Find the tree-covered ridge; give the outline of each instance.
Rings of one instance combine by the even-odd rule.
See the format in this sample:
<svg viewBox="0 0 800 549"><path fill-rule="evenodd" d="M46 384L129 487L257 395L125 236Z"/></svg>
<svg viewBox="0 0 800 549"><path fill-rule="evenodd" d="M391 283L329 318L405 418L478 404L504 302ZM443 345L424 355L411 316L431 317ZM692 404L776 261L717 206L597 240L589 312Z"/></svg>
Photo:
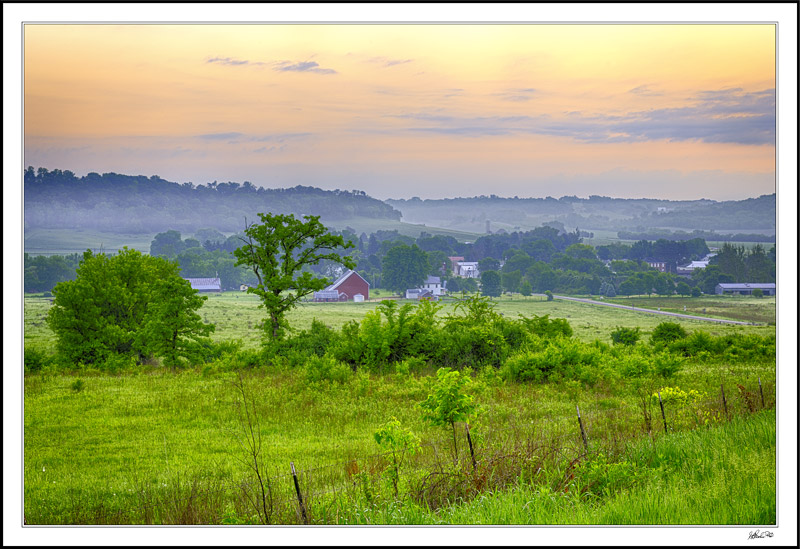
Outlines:
<svg viewBox="0 0 800 549"><path fill-rule="evenodd" d="M302 185L287 189L269 189L257 187L246 180L243 184L232 182L199 184L170 182L157 176L135 176L112 173L99 174L92 172L80 178L68 170L38 168L28 167L24 172L25 228L78 228L128 233L163 231L174 229L192 232L198 228L212 226L227 232L242 230L245 218L254 219L259 211L300 215L317 215L327 222L360 217L399 220L401 214L390 206L359 191L327 190Z"/></svg>
<svg viewBox="0 0 800 549"><path fill-rule="evenodd" d="M738 201L718 202L706 199L678 201L662 199L626 199L593 195L587 198L572 196L537 198L501 197L496 195L445 199L390 199L385 202L401 211L405 222L423 222L431 225L483 232L488 221L491 229L517 230L535 226L547 221L555 221L566 226L593 229L639 231L664 227L705 231L722 230L752 231L757 230L774 230L776 226L776 194Z"/></svg>

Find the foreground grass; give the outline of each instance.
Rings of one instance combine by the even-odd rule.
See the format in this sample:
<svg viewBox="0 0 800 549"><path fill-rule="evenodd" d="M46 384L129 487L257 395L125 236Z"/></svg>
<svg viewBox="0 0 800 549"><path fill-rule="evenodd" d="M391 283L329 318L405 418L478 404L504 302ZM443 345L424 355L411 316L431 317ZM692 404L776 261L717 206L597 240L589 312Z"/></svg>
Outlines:
<svg viewBox="0 0 800 549"><path fill-rule="evenodd" d="M25 517L28 524L97 524L184 523L217 524L229 519L238 522L259 522L238 486L255 481L246 463L250 456L241 442L247 430L241 419L241 396L235 387L238 374L191 370L176 374L143 371L119 376L38 374L25 377L24 405ZM345 382L309 383L304 371L260 369L245 373L246 392L258 416L258 431L263 441L261 459L268 477L279 478L290 497L289 462L295 462L305 490L319 480L315 493L328 492L327 478L349 478L349 463L358 459L361 470L380 475L382 461L360 461L381 451L372 434L393 416L423 440L427 454L414 471L428 471L436 457L450 459L451 432L423 423L418 405L432 389L431 376L354 374ZM486 411L472 429L479 456L502 451L506 447L539 440L574 457L581 449L574 408L579 405L593 448L604 448L613 459L629 459L644 469L661 467L660 454L648 455L644 444L638 454L628 452L626 445L647 436L635 391L624 385L586 387L574 382L538 385L503 382L489 371L476 376L471 392ZM668 385L707 391L708 399L702 404L720 417L719 382L724 379L732 392L734 381L756 391L758 377L764 381L768 409L774 402L774 364L698 364L689 366ZM749 449L746 438L732 442L730 450L707 445L706 455L694 456L701 444L688 439L684 446L686 468L703 470L748 459L753 471L774 483L774 474ZM361 496L351 494L341 509L316 505L312 519L321 523L372 523L385 519L352 515L353 503ZM444 510L396 520L402 523L460 522L467 519ZM575 519L590 521L623 520L609 516L567 514L560 518L547 515L542 520L556 524ZM692 428L693 421L681 421L682 410L667 406L667 420L678 428ZM733 418L747 413L746 402L730 393L727 402ZM518 518L476 514L485 523L511 523ZM564 467L553 461L546 485L553 487ZM467 444L459 427L459 444L465 464ZM690 483L703 479L685 475L686 471L674 474ZM281 516L279 522L297 522L294 514ZM193 502L196 494L207 494L202 505ZM483 494L489 501L503 492ZM188 509L179 504L188 501L195 506ZM731 482L723 469L721 480Z"/></svg>
<svg viewBox="0 0 800 549"><path fill-rule="evenodd" d="M632 470L640 480L632 487L605 495L553 490L547 485L533 483L516 486L512 489L486 493L469 502L433 511L414 505L393 504L352 514L353 522L361 524L558 525L774 525L776 521L776 436L774 411L766 411L713 428L667 435L653 441L641 440L631 444L625 453Z"/></svg>

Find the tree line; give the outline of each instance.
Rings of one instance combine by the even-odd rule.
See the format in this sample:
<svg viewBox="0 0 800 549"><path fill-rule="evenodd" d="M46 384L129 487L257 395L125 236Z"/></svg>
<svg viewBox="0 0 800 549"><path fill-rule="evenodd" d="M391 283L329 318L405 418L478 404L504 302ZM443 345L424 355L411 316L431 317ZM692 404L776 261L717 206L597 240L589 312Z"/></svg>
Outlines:
<svg viewBox="0 0 800 549"><path fill-rule="evenodd" d="M677 265L704 257L710 251L702 238L679 241L660 239L654 242L642 240L631 244L616 243L593 247L583 243L578 231L567 232L546 225L530 231L480 236L474 243L459 242L453 237L423 233L417 239L395 231L380 230L368 235L349 229L329 232L353 244L347 255L354 261L354 269L375 288L384 288L402 294L409 288L419 287L429 275L441 277L451 293L483 291L485 295L498 295L503 292L529 294L549 291L596 295L682 294L712 293L719 282L775 282L775 246L768 249L758 244L750 250L728 243L722 247L706 269L696 269L690 279L674 275ZM238 289L242 284L253 285L258 281L252 271L237 263L233 252L242 245L244 233L226 235L216 228L203 228L184 238L179 231L171 229L156 235L151 243L150 255L176 261L183 277L219 277L225 290ZM25 254L25 292L51 291L57 282L73 279L81 255L43 257ZM452 274L450 256L478 262L481 279L461 278ZM306 268L309 272L333 280L341 273L341 265L324 259ZM666 262L668 272L662 273L648 264L648 258Z"/></svg>
<svg viewBox="0 0 800 549"><path fill-rule="evenodd" d="M249 182L212 182L201 184L170 182L156 175L148 176L93 172L81 177L68 170L29 167L24 171L25 227L50 228L81 228L121 233L140 233L173 229L188 231L211 224L226 232L241 230L240 220L244 218L255 219L258 211L272 211L307 215L318 215L330 222L359 217L399 220L401 213L384 202L368 196L363 191L327 190L306 186L283 189L268 189L256 186Z"/></svg>

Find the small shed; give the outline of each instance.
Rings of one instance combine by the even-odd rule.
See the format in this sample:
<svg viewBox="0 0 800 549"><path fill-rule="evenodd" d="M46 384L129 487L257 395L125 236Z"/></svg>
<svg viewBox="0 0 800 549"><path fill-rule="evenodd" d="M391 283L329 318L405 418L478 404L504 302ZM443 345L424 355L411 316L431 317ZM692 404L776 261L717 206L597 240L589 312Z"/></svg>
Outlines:
<svg viewBox="0 0 800 549"><path fill-rule="evenodd" d="M200 292L221 292L222 290L220 278L216 277L217 278L183 278L190 282L192 288Z"/></svg>
<svg viewBox="0 0 800 549"><path fill-rule="evenodd" d="M729 294L748 295L752 295L753 290L760 289L765 296L772 296L776 295L776 283L719 283L715 288L715 293L718 295Z"/></svg>
<svg viewBox="0 0 800 549"><path fill-rule="evenodd" d="M356 302L364 302L364 296L361 294L357 294L353 296L353 301Z"/></svg>

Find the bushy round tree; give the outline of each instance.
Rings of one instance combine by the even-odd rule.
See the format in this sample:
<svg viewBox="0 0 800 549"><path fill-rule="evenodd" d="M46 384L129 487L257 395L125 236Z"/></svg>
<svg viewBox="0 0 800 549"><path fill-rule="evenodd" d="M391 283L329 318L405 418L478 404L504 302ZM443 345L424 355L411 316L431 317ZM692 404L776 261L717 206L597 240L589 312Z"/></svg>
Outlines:
<svg viewBox="0 0 800 549"><path fill-rule="evenodd" d="M144 255L137 251L124 248L116 255L95 254L87 250L76 272L76 280L58 283L53 291L55 298L46 320L57 337L57 349L62 356L73 363L93 364L102 363L114 355L130 356L139 360L153 356L163 356L169 360L177 356L186 356L180 340L205 336L213 327L201 324L195 312L205 298L196 297L188 282L180 277L178 265L162 258Z"/></svg>

